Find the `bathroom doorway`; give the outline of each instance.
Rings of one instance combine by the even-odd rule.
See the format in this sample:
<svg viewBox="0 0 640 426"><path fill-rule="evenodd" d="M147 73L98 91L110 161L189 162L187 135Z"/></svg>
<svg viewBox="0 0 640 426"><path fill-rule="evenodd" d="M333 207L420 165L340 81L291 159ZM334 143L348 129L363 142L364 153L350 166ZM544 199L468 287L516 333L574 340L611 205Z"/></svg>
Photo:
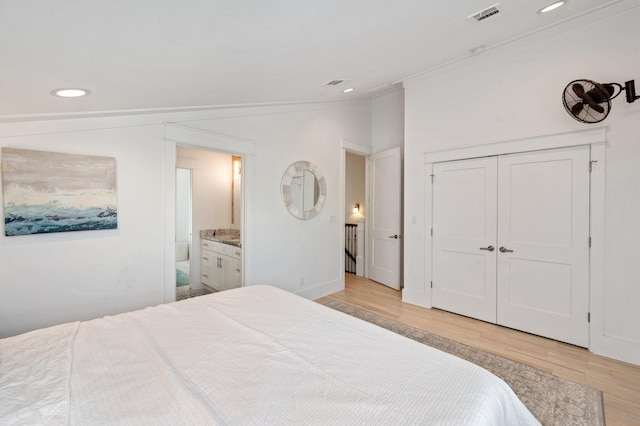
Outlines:
<svg viewBox="0 0 640 426"><path fill-rule="evenodd" d="M177 145L176 151L176 299L178 300L224 289L228 286L240 286L242 282L242 253L241 246L243 207L242 157L228 153ZM213 238L217 240L224 239L224 244L231 245L229 253L217 253L212 249L218 245L208 244ZM219 285L218 276L226 278L222 285Z"/></svg>

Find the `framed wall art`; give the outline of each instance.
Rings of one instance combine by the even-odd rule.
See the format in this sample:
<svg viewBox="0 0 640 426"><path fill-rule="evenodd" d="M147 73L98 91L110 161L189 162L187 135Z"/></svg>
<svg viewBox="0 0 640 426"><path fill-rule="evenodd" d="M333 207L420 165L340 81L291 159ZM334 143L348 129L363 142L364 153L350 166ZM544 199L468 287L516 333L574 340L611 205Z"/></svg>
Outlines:
<svg viewBox="0 0 640 426"><path fill-rule="evenodd" d="M5 235L9 236L76 231L117 229L116 158L109 157L69 154L9 148L2 148L1 153L2 182L5 228Z"/></svg>

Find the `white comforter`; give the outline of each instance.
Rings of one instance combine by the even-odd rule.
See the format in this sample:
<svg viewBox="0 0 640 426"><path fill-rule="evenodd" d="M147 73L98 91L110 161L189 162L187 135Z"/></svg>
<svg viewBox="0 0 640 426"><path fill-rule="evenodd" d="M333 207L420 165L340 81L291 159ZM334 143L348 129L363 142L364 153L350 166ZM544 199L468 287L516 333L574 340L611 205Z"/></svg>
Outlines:
<svg viewBox="0 0 640 426"><path fill-rule="evenodd" d="M66 424L81 425L104 424L159 425L260 424L379 424L498 425L539 424L505 383L490 373L472 364L383 329L272 287L257 285L87 322L65 324L0 340L0 424Z"/></svg>

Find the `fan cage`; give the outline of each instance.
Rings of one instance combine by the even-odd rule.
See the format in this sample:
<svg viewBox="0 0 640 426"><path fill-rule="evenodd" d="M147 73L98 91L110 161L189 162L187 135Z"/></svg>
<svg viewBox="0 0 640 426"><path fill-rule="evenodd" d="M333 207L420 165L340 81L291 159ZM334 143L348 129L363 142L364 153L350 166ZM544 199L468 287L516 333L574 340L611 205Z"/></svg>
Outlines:
<svg viewBox="0 0 640 426"><path fill-rule="evenodd" d="M602 85L594 81L585 79L579 79L571 82L566 86L563 95L563 104L567 112L575 119L581 122L591 124L603 121L609 114L611 106L611 98ZM605 110L602 112L595 111L592 107L576 94L573 88L576 84L582 85L584 92L596 91L602 97L603 102L597 103ZM573 109L577 104L582 104L582 109L577 115Z"/></svg>

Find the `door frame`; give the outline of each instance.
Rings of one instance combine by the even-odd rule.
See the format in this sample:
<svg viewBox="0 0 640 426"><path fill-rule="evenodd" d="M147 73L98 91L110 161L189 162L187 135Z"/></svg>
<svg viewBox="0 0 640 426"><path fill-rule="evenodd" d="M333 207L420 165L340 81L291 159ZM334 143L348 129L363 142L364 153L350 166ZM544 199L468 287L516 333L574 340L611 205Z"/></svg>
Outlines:
<svg viewBox="0 0 640 426"><path fill-rule="evenodd" d="M194 168L190 167L187 168L183 167L176 167L176 176L177 174L177 170L181 169L189 171L189 231L189 244L188 248L189 252L189 280L191 285L191 273L194 269L193 264L193 259L191 255L193 252L193 188L193 176ZM177 199L176 204L177 206Z"/></svg>
<svg viewBox="0 0 640 426"><path fill-rule="evenodd" d="M373 152L373 148L353 142L344 138L341 138L340 194L340 214L339 218L340 234L340 246L337 253L340 253L339 272L341 279L341 288L345 289L345 259L344 255L345 241L345 234L344 230L346 220L344 215L346 204L345 198L346 194L346 153L348 152L365 157L365 207L368 208L370 195L369 194L369 157ZM364 276L368 278L367 253L366 249L362 259L365 263ZM365 239L368 240L370 234L369 229L369 222L365 217Z"/></svg>
<svg viewBox="0 0 640 426"><path fill-rule="evenodd" d="M425 176L425 199L425 256L424 260L425 270L425 293L420 306L432 308L431 290L433 251L433 239L431 233L433 222L433 194L431 182L434 163L474 158L568 147L589 145L591 150L590 199L590 236L592 242L589 257L589 308L591 320L589 326L589 348L594 352L602 352L613 343L614 339L608 339L604 334L604 270L605 260L604 253L605 223L605 149L607 141L607 127L584 129L519 138L482 144L428 152L424 152Z"/></svg>
<svg viewBox="0 0 640 426"><path fill-rule="evenodd" d="M242 198L241 221L242 267L242 286L253 283L253 275L250 267L251 263L251 239L253 223L250 216L253 185L253 167L255 148L255 143L249 140L189 127L174 123L164 122L164 133L165 160L164 169L164 269L164 302L168 303L176 300L175 279L175 245L176 225L175 221L177 145L242 156L243 177L241 183Z"/></svg>

